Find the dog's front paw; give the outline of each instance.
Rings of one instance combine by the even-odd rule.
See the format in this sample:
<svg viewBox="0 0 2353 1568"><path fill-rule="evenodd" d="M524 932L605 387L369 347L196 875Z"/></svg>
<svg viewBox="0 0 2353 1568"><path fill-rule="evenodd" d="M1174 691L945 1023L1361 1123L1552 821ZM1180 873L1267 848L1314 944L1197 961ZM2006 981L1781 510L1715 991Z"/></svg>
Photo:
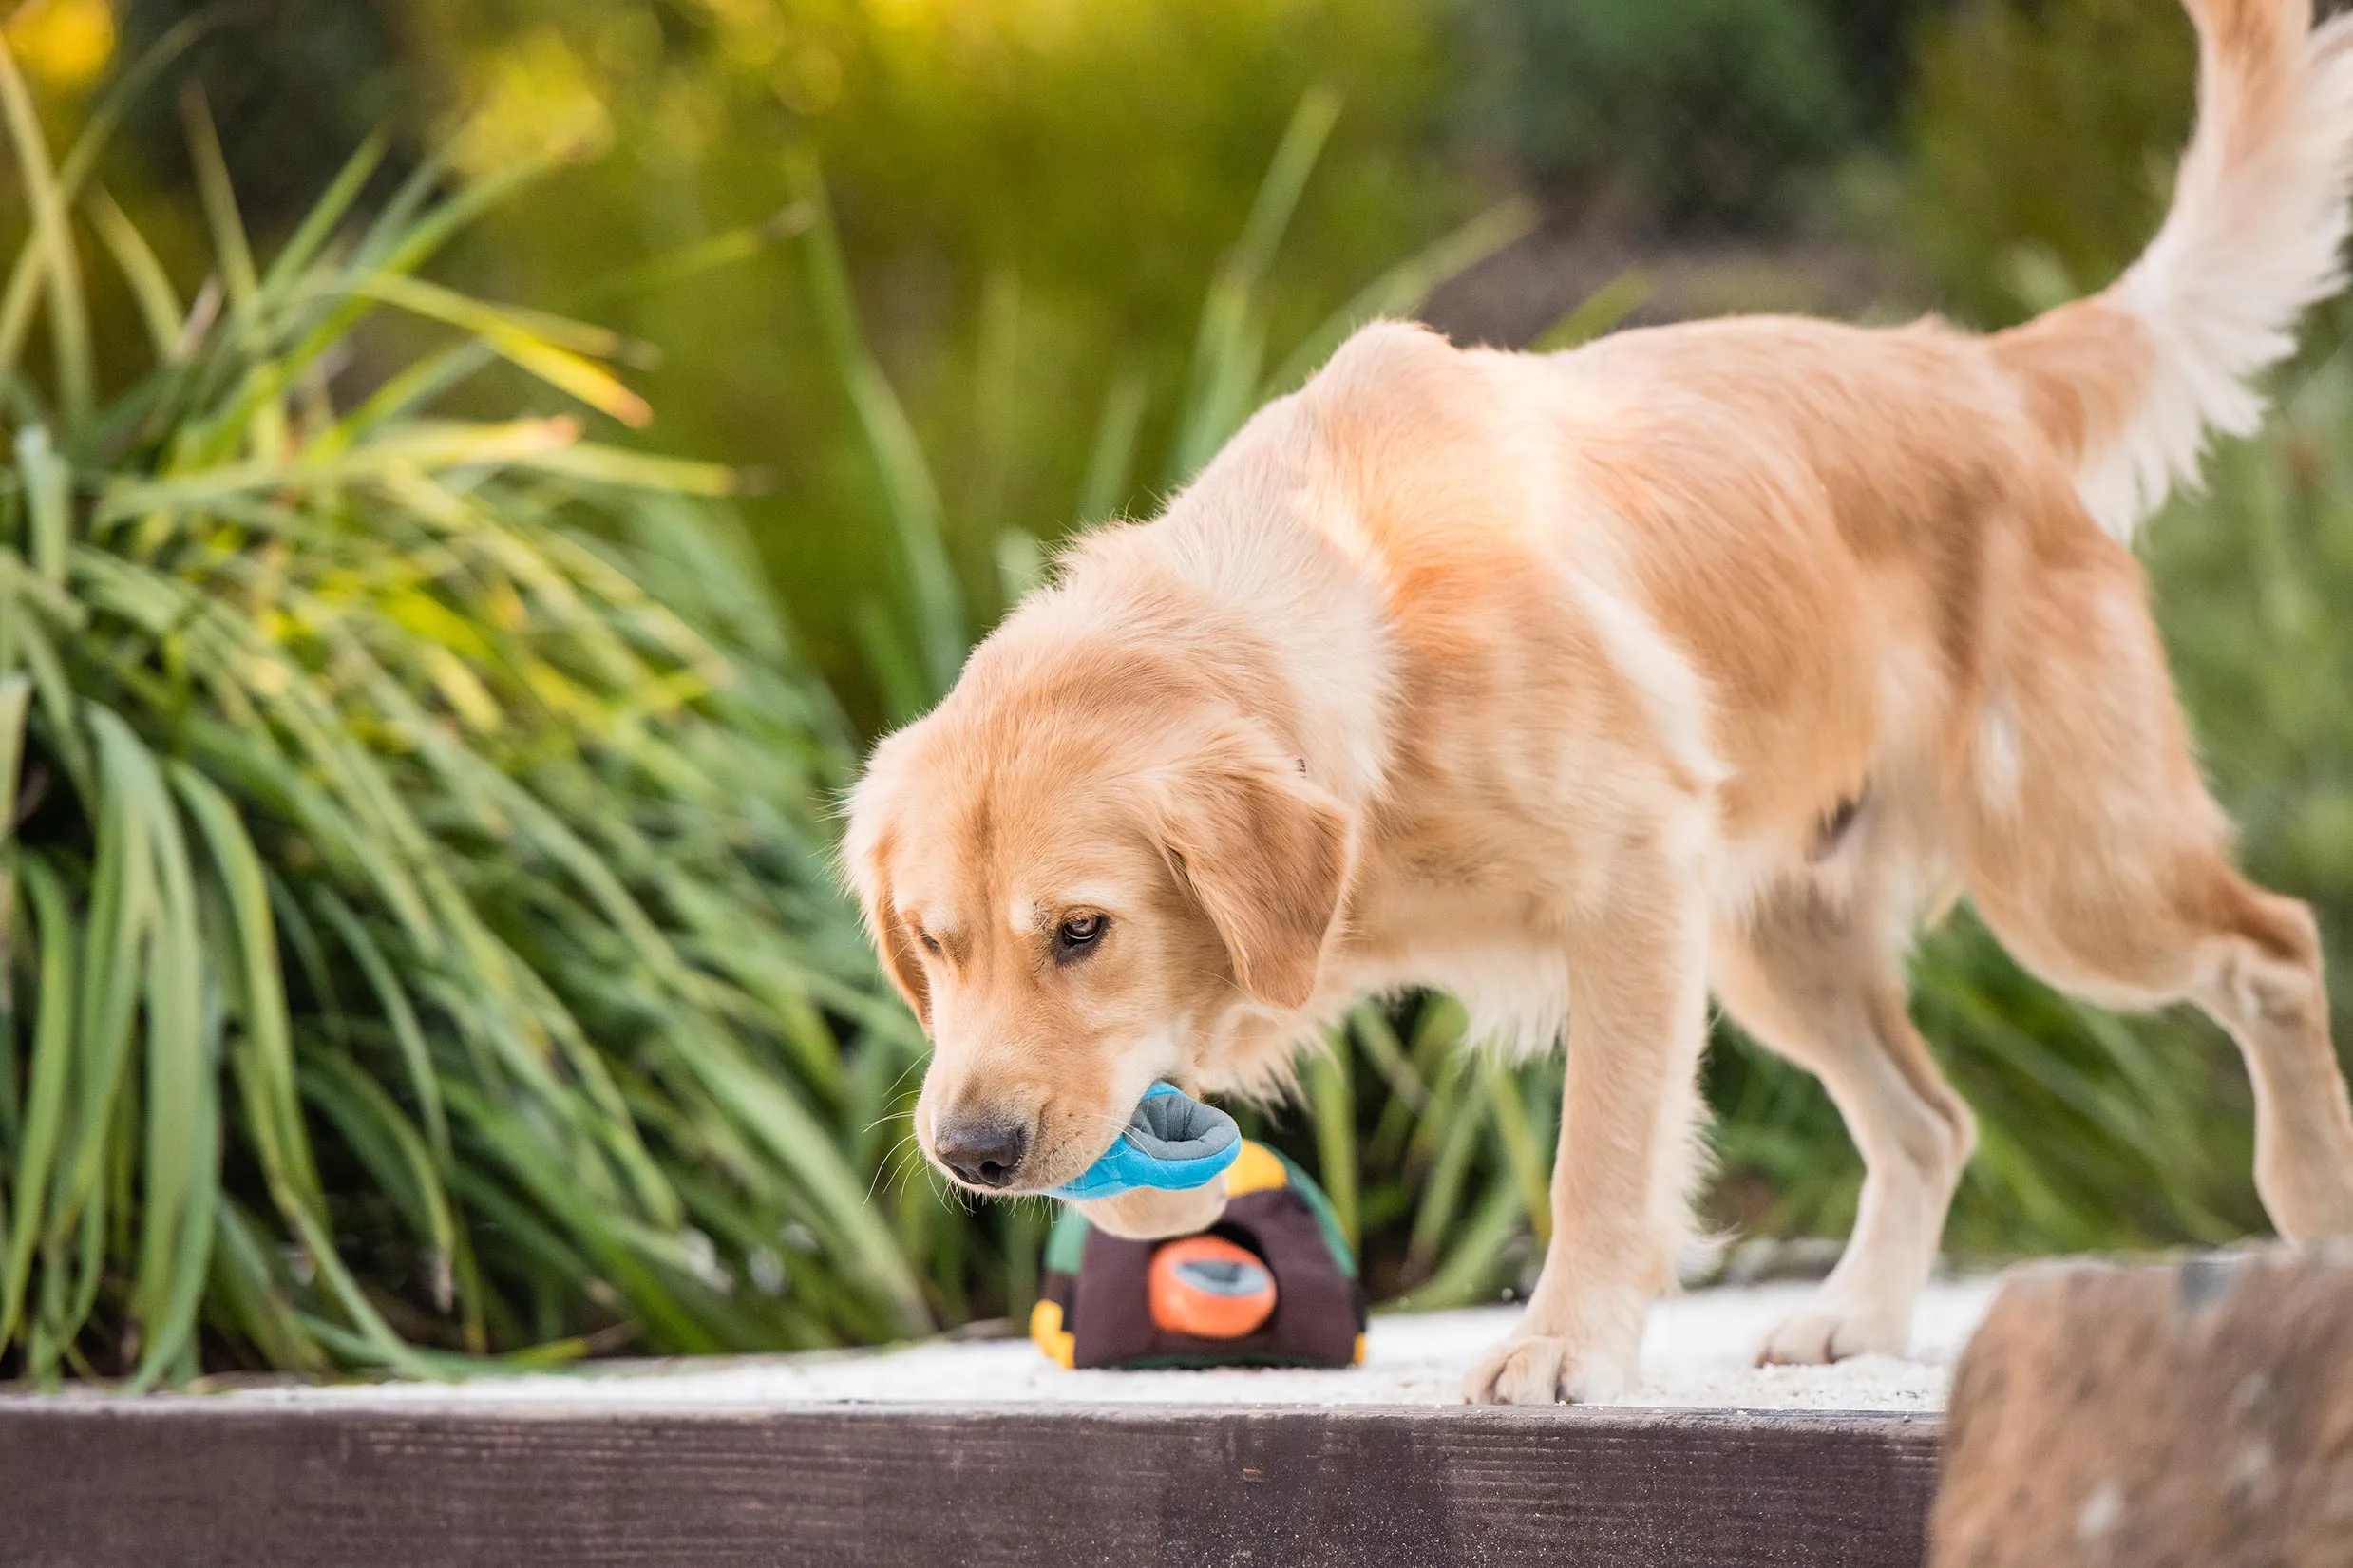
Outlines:
<svg viewBox="0 0 2353 1568"><path fill-rule="evenodd" d="M1768 1336L1758 1355L1758 1364L1820 1365L1869 1353L1902 1356L1908 1349L1909 1330L1908 1313L1869 1308L1850 1308L1822 1302L1785 1320Z"/></svg>
<svg viewBox="0 0 2353 1568"><path fill-rule="evenodd" d="M1526 1334L1509 1338L1479 1358L1465 1379L1464 1393L1468 1403L1522 1405L1606 1401L1620 1396L1632 1382L1630 1357L1612 1356L1570 1337Z"/></svg>

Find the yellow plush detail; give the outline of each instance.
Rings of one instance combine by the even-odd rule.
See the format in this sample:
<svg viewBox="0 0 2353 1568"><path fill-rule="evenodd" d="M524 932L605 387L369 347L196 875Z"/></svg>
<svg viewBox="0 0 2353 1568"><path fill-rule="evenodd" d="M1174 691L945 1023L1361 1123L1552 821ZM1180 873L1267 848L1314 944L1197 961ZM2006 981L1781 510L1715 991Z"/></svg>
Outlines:
<svg viewBox="0 0 2353 1568"><path fill-rule="evenodd" d="M1367 1348L1367 1336L1361 1332L1356 1336L1352 1359L1355 1364L1361 1365L1365 1359Z"/></svg>
<svg viewBox="0 0 2353 1568"><path fill-rule="evenodd" d="M1287 1174L1281 1162L1271 1150L1255 1142L1244 1141L1236 1161L1224 1174L1228 1198L1261 1190L1278 1189L1287 1185Z"/></svg>
<svg viewBox="0 0 2353 1568"><path fill-rule="evenodd" d="M1064 1330L1062 1311L1058 1303L1041 1298L1035 1304L1030 1318L1029 1332L1034 1341L1048 1357L1065 1369L1074 1366L1074 1336Z"/></svg>

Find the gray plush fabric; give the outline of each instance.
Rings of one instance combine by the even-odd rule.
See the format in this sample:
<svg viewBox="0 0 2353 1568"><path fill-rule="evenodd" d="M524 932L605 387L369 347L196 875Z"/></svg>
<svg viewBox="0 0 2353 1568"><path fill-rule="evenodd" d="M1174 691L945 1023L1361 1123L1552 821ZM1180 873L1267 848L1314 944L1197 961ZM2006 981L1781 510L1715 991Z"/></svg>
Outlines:
<svg viewBox="0 0 2353 1568"><path fill-rule="evenodd" d="M1199 1159L1218 1154L1241 1139L1237 1124L1225 1113L1180 1093L1154 1095L1140 1103L1125 1133L1127 1141L1151 1159L1172 1162Z"/></svg>

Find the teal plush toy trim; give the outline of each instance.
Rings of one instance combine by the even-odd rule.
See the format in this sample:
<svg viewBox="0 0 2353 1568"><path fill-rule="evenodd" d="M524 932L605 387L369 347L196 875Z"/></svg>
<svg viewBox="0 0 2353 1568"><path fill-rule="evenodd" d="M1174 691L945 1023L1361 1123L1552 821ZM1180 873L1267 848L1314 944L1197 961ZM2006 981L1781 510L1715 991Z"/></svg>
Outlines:
<svg viewBox="0 0 2353 1568"><path fill-rule="evenodd" d="M1055 1198L1076 1200L1098 1200L1139 1189L1184 1191L1203 1186L1226 1170L1240 1155L1242 1141L1237 1124L1225 1113L1190 1098L1173 1086L1161 1081L1147 1090L1119 1139L1084 1173L1052 1191Z"/></svg>

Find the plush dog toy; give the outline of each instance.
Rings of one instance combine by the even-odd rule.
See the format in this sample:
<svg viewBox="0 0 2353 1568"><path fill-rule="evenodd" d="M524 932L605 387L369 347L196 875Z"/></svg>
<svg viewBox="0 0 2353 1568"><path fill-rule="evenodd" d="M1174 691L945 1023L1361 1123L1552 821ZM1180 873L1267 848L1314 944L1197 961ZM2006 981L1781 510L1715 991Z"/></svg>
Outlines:
<svg viewBox="0 0 2353 1568"><path fill-rule="evenodd" d="M1200 1235L1151 1241L1129 1240L1096 1229L1075 1209L1065 1209L1051 1234L1030 1334L1047 1355L1067 1368L1197 1368L1226 1365L1347 1366L1363 1358L1365 1308L1353 1256L1324 1196L1304 1173L1270 1147L1242 1139L1232 1119L1163 1083L1147 1093L1121 1142L1055 1196L1091 1200L1142 1187L1188 1191L1224 1175L1227 1204L1218 1221Z"/></svg>
<svg viewBox="0 0 2353 1568"><path fill-rule="evenodd" d="M1200 1188L1227 1169L1238 1157L1242 1141L1237 1124L1224 1112L1194 1100L1164 1081L1148 1087L1120 1138L1080 1176L1053 1190L1053 1196L1066 1200L1084 1200L1107 1198L1141 1188L1179 1191Z"/></svg>

